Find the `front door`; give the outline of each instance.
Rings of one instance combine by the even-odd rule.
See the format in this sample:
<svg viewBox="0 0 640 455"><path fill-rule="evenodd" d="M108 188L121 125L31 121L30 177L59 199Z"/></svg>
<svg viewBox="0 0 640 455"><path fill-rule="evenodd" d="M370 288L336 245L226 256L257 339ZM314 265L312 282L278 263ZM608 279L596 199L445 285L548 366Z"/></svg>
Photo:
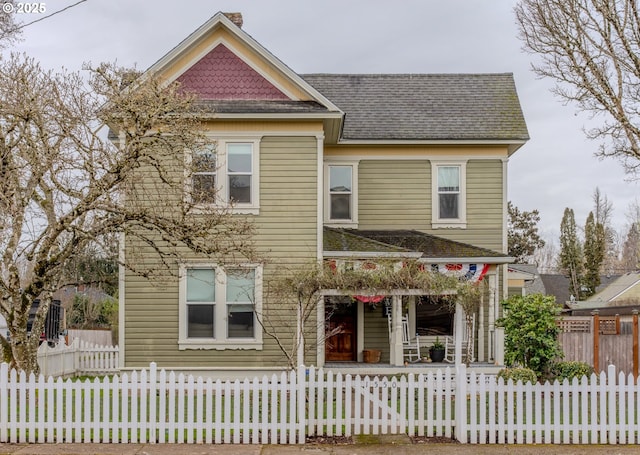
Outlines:
<svg viewBox="0 0 640 455"><path fill-rule="evenodd" d="M357 356L356 348L357 344L356 330L357 308L356 304L349 299L327 298L325 302L326 318L325 355L325 361L357 361Z"/></svg>

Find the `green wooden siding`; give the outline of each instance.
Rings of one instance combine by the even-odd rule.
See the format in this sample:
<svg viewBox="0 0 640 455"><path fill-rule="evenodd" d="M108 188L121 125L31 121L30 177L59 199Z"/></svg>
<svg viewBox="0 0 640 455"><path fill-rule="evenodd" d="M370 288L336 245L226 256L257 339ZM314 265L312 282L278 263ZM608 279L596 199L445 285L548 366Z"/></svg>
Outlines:
<svg viewBox="0 0 640 455"><path fill-rule="evenodd" d="M257 229L255 242L260 255L265 259L264 276L265 283L279 272L296 269L315 260L317 244L317 142L315 137L265 137L260 144L260 214L254 217ZM178 278L167 280L162 286L128 273L126 278L125 299L125 367L147 366L152 360L162 367L231 367L286 366L285 356L270 337L263 335L263 350L178 350L178 323L179 317ZM274 330L281 332L281 336L287 345L287 337L292 337L295 329L295 313L293 304L263 301L263 309ZM315 328L315 314L310 319Z"/></svg>
<svg viewBox="0 0 640 455"><path fill-rule="evenodd" d="M364 303L364 334L363 332L364 349L381 350L381 359L380 363L390 363L390 348L389 337L388 318L382 316L382 310L381 305L377 305L375 309L367 303Z"/></svg>
<svg viewBox="0 0 640 455"><path fill-rule="evenodd" d="M359 212L359 229L415 229L439 236L502 252L503 218L503 191L502 160L468 160L466 173L467 177L466 187L467 229L432 229L431 178L431 163L427 160L404 160L400 161L372 160L364 160L360 162L358 170Z"/></svg>

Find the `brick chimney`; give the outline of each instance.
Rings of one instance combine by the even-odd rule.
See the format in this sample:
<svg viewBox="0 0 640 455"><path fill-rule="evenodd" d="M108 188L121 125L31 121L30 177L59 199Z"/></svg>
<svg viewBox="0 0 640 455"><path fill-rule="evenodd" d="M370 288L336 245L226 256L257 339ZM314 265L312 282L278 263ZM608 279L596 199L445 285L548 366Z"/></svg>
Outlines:
<svg viewBox="0 0 640 455"><path fill-rule="evenodd" d="M227 18L231 20L238 28L242 28L243 22L242 13L238 12L229 12L227 13L223 13Z"/></svg>

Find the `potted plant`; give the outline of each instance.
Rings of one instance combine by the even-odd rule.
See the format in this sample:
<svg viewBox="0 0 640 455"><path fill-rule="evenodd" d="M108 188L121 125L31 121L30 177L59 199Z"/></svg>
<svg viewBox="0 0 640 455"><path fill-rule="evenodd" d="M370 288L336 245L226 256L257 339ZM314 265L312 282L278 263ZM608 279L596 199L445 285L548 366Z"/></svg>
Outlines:
<svg viewBox="0 0 640 455"><path fill-rule="evenodd" d="M445 355L445 348L444 344L440 341L438 337L436 339L429 349L429 353L430 357L433 362L443 362Z"/></svg>

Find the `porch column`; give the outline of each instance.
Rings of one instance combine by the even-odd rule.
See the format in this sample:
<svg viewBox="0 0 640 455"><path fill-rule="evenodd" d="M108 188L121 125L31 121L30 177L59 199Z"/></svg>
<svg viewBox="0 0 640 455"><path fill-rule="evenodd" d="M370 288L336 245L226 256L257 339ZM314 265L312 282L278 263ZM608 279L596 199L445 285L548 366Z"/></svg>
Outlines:
<svg viewBox="0 0 640 455"><path fill-rule="evenodd" d="M325 303L324 296L320 296L316 307L317 309L317 339L316 362L317 366L320 367L324 366L325 362L325 344L326 332L325 309Z"/></svg>
<svg viewBox="0 0 640 455"><path fill-rule="evenodd" d="M403 345L402 338L402 297L394 295L392 298L392 327L390 351L390 364L396 366L400 366L404 365Z"/></svg>
<svg viewBox="0 0 640 455"><path fill-rule="evenodd" d="M297 324L296 328L297 348L296 356L297 360L296 362L298 368L304 365L304 342L305 344L304 336L304 331L302 317L302 311L299 303L297 306Z"/></svg>
<svg viewBox="0 0 640 455"><path fill-rule="evenodd" d="M460 365L462 362L462 347L463 337L466 330L464 319L464 311L462 307L459 303L456 303L456 309L454 319L454 335L455 333L454 340L455 346L454 365Z"/></svg>
<svg viewBox="0 0 640 455"><path fill-rule="evenodd" d="M486 361L485 352L486 333L485 324L485 296L483 291L480 296L480 301L478 314L477 329L477 338L478 342L477 357L477 361L482 362ZM472 333L471 336L475 336Z"/></svg>
<svg viewBox="0 0 640 455"><path fill-rule="evenodd" d="M497 313L499 302L495 301L498 296L497 289L497 268L494 273L487 276L489 284L488 321L489 336L488 341L488 361L495 361L496 355L496 345L495 324Z"/></svg>

